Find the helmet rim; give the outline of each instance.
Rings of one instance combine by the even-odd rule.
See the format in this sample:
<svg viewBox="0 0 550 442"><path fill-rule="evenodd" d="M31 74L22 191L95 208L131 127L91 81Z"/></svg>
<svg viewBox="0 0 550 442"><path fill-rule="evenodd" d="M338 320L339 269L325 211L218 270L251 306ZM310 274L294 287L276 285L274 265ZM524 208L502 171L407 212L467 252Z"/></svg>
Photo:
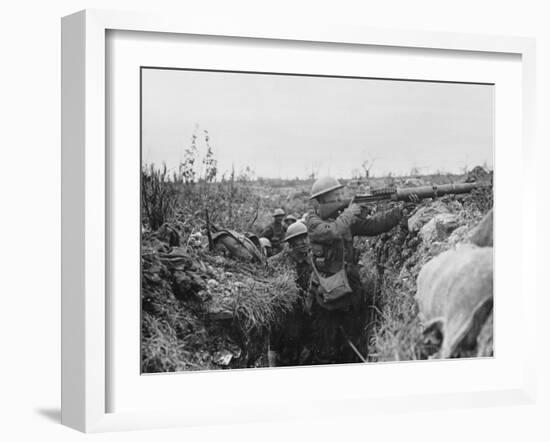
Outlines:
<svg viewBox="0 0 550 442"><path fill-rule="evenodd" d="M309 198L311 200L321 196L325 194L334 191L332 190L340 189L345 186L342 184L338 183L333 186L326 189L324 189L311 195Z"/></svg>
<svg viewBox="0 0 550 442"><path fill-rule="evenodd" d="M303 235L307 235L308 231L306 225L300 222L295 222L297 223L292 224L287 231L287 234L284 239L283 242L287 242L292 239L299 236ZM297 230L293 233L292 230ZM289 230L291 230L291 232L289 235ZM292 227L295 226L294 228Z"/></svg>

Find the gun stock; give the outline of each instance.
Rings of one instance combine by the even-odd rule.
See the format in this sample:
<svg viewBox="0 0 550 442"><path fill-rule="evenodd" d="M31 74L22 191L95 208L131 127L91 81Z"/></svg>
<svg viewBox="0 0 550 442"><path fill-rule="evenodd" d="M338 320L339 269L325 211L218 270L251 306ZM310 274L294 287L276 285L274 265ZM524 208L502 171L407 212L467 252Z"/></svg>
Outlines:
<svg viewBox="0 0 550 442"><path fill-rule="evenodd" d="M338 202L333 202L320 204L318 211L320 218L324 220L329 218L335 214L345 209L351 203L352 199L348 199Z"/></svg>

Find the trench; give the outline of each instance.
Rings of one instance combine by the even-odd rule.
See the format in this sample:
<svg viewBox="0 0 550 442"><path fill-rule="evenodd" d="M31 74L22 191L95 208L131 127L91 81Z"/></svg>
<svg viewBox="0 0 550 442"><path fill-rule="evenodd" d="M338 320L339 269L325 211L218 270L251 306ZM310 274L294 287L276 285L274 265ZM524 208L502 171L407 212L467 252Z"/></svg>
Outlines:
<svg viewBox="0 0 550 442"><path fill-rule="evenodd" d="M271 366L269 355L273 353L277 339L284 341L277 365L311 365L313 360L303 342L311 343L311 318L295 314L298 297L284 298L293 290L289 267L282 267L270 273L262 267L244 263L217 252L209 252L204 249L204 238L193 247L195 232L175 224L163 238L161 229L144 237L142 252L142 303L144 320L142 324L142 371L150 372L233 369ZM372 238L356 237L355 245L360 255L360 278L367 291L364 325L360 338L351 340L353 362L373 362L427 359L435 350L426 350L424 330L418 316L418 307L415 301L416 279L423 264L450 246L445 240L424 245L417 231L410 232L403 223L388 232ZM461 227L470 228L492 207L492 193L484 196L473 196L462 199L449 198L438 200L460 216ZM265 293L265 302L279 301L273 311L251 304L252 297L242 304L239 292L255 293L261 288ZM487 346L492 345L492 311L488 309L480 320L475 334L487 334ZM212 300L215 296L241 302L240 308L223 305L213 308ZM292 326L300 330L289 337L279 332ZM171 261L167 256L175 250L182 252ZM269 289L275 281L280 281L277 291ZM186 240L176 240L174 232ZM436 333L434 341L441 341Z"/></svg>

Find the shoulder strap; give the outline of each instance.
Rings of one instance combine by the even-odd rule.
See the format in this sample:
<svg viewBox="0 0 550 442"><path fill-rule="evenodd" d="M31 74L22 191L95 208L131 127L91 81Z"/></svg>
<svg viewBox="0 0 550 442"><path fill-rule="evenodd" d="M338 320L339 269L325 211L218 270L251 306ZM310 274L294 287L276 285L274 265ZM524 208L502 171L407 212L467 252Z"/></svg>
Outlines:
<svg viewBox="0 0 550 442"><path fill-rule="evenodd" d="M345 248L344 241L345 240L341 239L342 249L342 256L341 269L339 270L345 270ZM321 278L315 264L313 257L310 254L310 260L313 270L317 276L317 277Z"/></svg>

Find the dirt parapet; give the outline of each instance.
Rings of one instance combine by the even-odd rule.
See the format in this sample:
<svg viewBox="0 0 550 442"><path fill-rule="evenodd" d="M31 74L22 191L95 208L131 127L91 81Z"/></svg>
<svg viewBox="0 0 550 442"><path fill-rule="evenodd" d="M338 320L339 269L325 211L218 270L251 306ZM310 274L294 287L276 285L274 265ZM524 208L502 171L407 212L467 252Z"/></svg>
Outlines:
<svg viewBox="0 0 550 442"><path fill-rule="evenodd" d="M488 215L487 222L479 224L482 219L491 209L493 200L491 187L487 186L476 190L466 195L447 196L435 201L426 199L417 208L407 222L387 233L371 239L362 239L357 242L362 252L362 262L376 268L378 273L377 291L372 295L371 308L376 312L369 331L369 361L380 361L422 359L428 357L423 333L427 326L418 317L419 310L415 298L417 290L416 280L422 267L433 258L446 251L453 249L460 243L477 243L481 241L489 245L489 235L492 243L492 229L489 234L488 226L492 223L492 215ZM484 179L489 183L492 177L484 171Z"/></svg>
<svg viewBox="0 0 550 442"><path fill-rule="evenodd" d="M237 368L256 366L267 366L266 356L270 329L274 328L293 307L299 293L291 273L276 273L263 265L236 260L217 252L208 252L204 237L187 242L187 247L173 246L175 232L179 234L177 224L161 230L172 234L162 236L163 241L156 235L145 235L142 244L142 372L158 372L188 370L208 370L228 367Z"/></svg>

